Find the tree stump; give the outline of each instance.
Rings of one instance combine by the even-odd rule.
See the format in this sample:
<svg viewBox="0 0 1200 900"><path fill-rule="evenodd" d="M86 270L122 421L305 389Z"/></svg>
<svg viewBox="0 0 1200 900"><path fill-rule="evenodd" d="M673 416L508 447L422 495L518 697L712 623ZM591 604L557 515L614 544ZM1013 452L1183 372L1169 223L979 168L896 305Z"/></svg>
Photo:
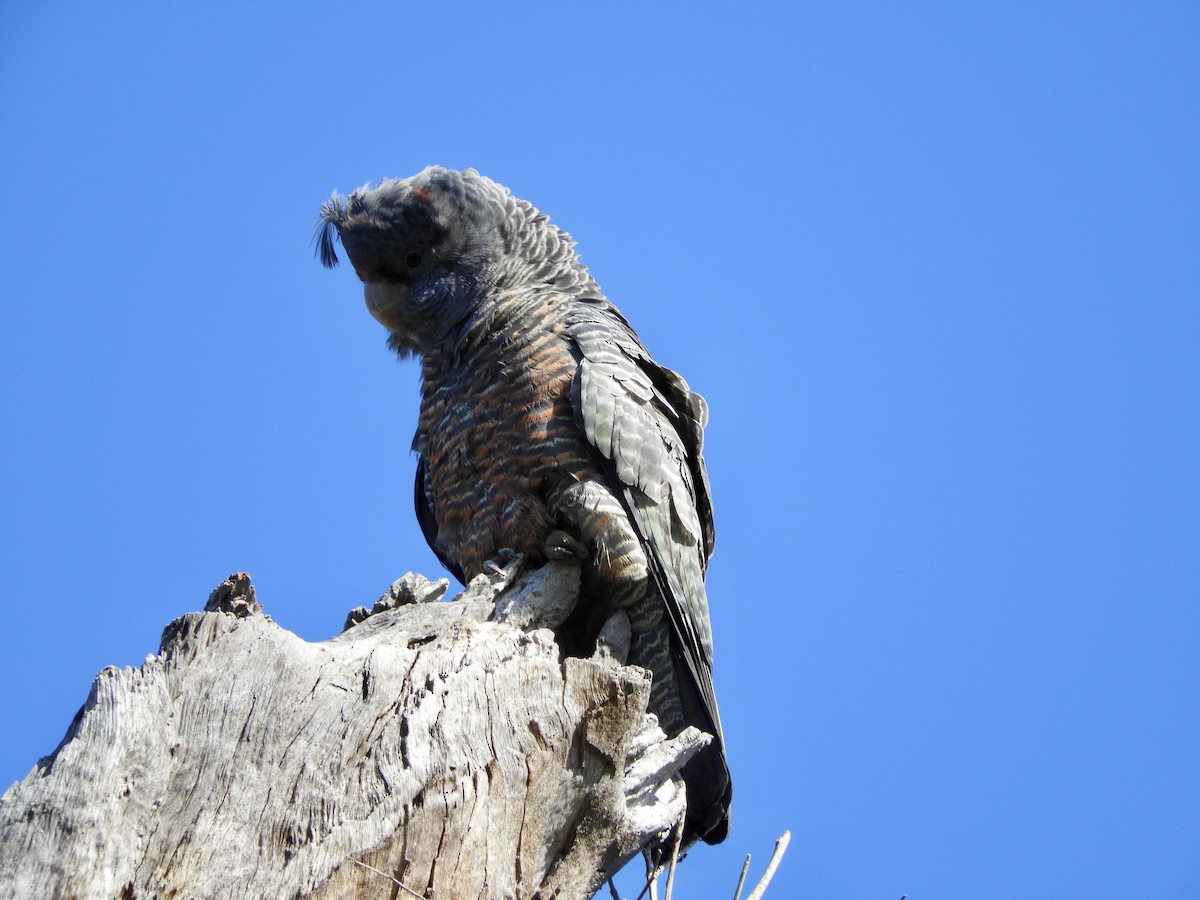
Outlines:
<svg viewBox="0 0 1200 900"><path fill-rule="evenodd" d="M578 596L579 563L557 562L517 576L513 569L477 577L454 601L439 602L448 585L411 574L394 584L372 612L352 611L344 633L320 643L304 642L263 615L247 575L234 575L214 591L205 612L185 615L166 627L159 652L137 669L104 669L59 747L0 798L0 896L140 898L382 897L479 898L588 897L643 847L665 840L683 813L684 791L675 773L709 738L693 728L668 741L648 712L649 674L623 662L628 623L610 621L595 659L561 658L551 629L566 617Z"/></svg>

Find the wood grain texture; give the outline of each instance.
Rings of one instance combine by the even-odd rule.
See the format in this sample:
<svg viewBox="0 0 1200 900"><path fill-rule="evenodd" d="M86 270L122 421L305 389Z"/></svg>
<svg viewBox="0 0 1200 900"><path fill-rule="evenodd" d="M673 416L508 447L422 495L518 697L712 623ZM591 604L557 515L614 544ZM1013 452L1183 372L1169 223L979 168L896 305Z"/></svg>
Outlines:
<svg viewBox="0 0 1200 900"><path fill-rule="evenodd" d="M506 581L511 572L479 577L453 602L415 602L441 596L441 587L411 574L392 588L373 613L326 642L307 643L264 617L246 576L234 576L213 593L207 612L188 614L168 625L159 652L137 669L104 669L59 748L0 798L0 897L388 897L416 895L436 898L587 897L641 848L661 838L683 812L684 793L675 773L708 739L693 728L668 742L646 710L650 686L646 671L608 661L561 658L549 629L524 630L494 619L495 600L506 592L525 603L562 602L561 591L549 592L544 570ZM552 584L578 587L578 563L556 563ZM508 605L508 617L532 623L545 616Z"/></svg>

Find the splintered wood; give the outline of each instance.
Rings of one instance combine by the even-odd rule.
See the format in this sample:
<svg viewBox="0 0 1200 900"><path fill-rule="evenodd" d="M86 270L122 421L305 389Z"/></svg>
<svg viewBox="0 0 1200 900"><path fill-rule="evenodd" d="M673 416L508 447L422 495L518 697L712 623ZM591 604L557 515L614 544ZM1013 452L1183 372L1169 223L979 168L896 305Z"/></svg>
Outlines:
<svg viewBox="0 0 1200 900"><path fill-rule="evenodd" d="M188 614L167 626L159 653L136 669L102 670L61 746L0 798L0 896L155 897L588 897L642 847L664 839L682 814L684 798L677 769L708 740L693 728L669 742L646 711L650 681L645 670L617 665L608 654L594 660L561 658L550 629L529 627L557 619L565 592L578 591L578 564L566 562L510 580L511 570L479 577L455 601L434 603L446 587L409 574L369 612L356 610L346 631L327 641L308 644L263 616L247 575L232 576L214 592L206 612Z"/></svg>

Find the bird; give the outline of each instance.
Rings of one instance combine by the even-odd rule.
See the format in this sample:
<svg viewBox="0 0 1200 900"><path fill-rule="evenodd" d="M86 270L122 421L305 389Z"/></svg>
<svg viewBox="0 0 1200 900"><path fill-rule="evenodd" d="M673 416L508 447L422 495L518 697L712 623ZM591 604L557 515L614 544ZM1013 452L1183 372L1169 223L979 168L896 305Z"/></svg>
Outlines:
<svg viewBox="0 0 1200 900"><path fill-rule="evenodd" d="M628 661L652 672L649 706L668 737L692 724L713 738L682 770L687 802L681 844L720 843L728 834L732 786L713 682L713 639L704 578L714 544L713 511L702 445L708 406L678 373L655 362L629 322L604 295L567 234L527 201L476 171L431 166L408 178L383 180L343 196L335 191L320 210L315 238L318 257L327 268L338 265L337 241L363 283L367 310L389 331L388 344L400 357L420 359L421 399L413 448L417 456L414 505L424 536L442 563L464 584L506 553L521 553L532 566L572 552L582 557L581 601L559 639L582 655L604 621L619 611L627 615L631 634Z"/></svg>

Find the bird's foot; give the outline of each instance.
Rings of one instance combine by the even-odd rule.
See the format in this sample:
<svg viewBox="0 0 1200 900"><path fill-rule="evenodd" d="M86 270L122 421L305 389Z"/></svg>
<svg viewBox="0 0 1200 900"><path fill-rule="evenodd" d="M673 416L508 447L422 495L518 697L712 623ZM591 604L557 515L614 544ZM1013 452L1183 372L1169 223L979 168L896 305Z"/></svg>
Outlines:
<svg viewBox="0 0 1200 900"><path fill-rule="evenodd" d="M587 546L564 530L555 530L548 535L543 546L543 551L548 560L560 560L573 558L584 559L588 557Z"/></svg>
<svg viewBox="0 0 1200 900"><path fill-rule="evenodd" d="M520 575L524 568L526 559L525 554L509 548L502 548L497 551L496 556L486 561L483 566L484 574L496 577L506 582L510 582Z"/></svg>

